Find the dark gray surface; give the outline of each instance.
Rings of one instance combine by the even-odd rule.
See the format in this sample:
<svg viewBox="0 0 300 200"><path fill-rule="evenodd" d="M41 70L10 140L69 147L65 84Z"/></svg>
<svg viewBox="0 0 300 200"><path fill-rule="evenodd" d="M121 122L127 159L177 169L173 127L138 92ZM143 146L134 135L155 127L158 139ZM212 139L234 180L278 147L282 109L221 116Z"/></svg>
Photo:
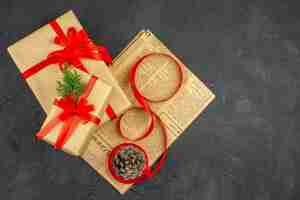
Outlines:
<svg viewBox="0 0 300 200"><path fill-rule="evenodd" d="M206 0L183 1L137 0L87 0L78 1L48 0L32 1L0 0L0 7L0 130L0 198L11 200L52 199L78 200L107 199L168 199L235 200L300 200L300 180L299 129L300 105L299 101L300 51L300 14L298 4L290 1ZM117 54L140 29L149 28L155 33L189 66L192 71L208 83L210 88L216 93L217 99L171 148L167 164L160 174L150 181L135 188L123 196L119 195L104 179L100 177L83 161L52 150L47 144L34 141L34 134L39 128L45 116L26 84L22 81L14 64L6 52L6 47L69 9L74 10L94 40L103 42L110 48L113 55Z"/></svg>

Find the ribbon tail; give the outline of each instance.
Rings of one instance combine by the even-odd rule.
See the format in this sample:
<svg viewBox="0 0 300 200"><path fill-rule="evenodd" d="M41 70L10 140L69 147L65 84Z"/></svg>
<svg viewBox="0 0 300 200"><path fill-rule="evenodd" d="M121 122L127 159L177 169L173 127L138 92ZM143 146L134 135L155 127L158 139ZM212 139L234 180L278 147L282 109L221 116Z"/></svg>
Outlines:
<svg viewBox="0 0 300 200"><path fill-rule="evenodd" d="M110 54L109 53L108 49L102 46L98 46L97 48L100 53L101 51L102 57L103 55L103 60L108 64L112 64L112 58Z"/></svg>
<svg viewBox="0 0 300 200"><path fill-rule="evenodd" d="M83 94L82 94L80 98L83 99L87 98L90 94L98 78L97 77L92 75L87 84Z"/></svg>
<svg viewBox="0 0 300 200"><path fill-rule="evenodd" d="M117 119L117 116L112 107L110 106L112 105L108 105L105 110L106 113L111 120L115 119L116 117Z"/></svg>
<svg viewBox="0 0 300 200"><path fill-rule="evenodd" d="M156 165L155 169L151 172L152 174L152 176L158 173L159 173L159 172L165 163L167 159L167 153L168 149L167 151L168 145L168 131L162 120L157 116L156 117L156 118L162 129L163 143L163 153L160 158L157 164Z"/></svg>
<svg viewBox="0 0 300 200"><path fill-rule="evenodd" d="M65 138L69 130L70 123L72 119L73 118L70 118L65 121L64 122L63 127L62 127L58 136L54 145L54 149L58 149L57 150L61 149L63 145L66 141L65 142Z"/></svg>
<svg viewBox="0 0 300 200"><path fill-rule="evenodd" d="M67 38L63 31L61 27L57 22L57 21L54 20L49 23L49 24L51 27L55 32L58 36L62 37L65 42L67 40Z"/></svg>
<svg viewBox="0 0 300 200"><path fill-rule="evenodd" d="M36 135L36 137L40 140L42 140L45 136L49 134L54 127L59 123L61 122L59 116L58 116L54 118L47 123Z"/></svg>
<svg viewBox="0 0 300 200"><path fill-rule="evenodd" d="M79 59L75 59L77 60L73 60L72 63L74 66L76 68L84 72L89 73L89 72L81 62Z"/></svg>
<svg viewBox="0 0 300 200"><path fill-rule="evenodd" d="M149 168L146 168L144 172L146 177L149 178L153 177L154 175L153 171L152 173L150 166Z"/></svg>
<svg viewBox="0 0 300 200"><path fill-rule="evenodd" d="M103 54L103 59L106 63L110 65L111 63L112 65L112 57L108 54L104 53L106 54Z"/></svg>
<svg viewBox="0 0 300 200"><path fill-rule="evenodd" d="M81 120L77 117L76 116L67 120L62 128L58 138L54 146L55 149L62 149L62 148L66 142L67 142L70 137L74 132L74 131Z"/></svg>

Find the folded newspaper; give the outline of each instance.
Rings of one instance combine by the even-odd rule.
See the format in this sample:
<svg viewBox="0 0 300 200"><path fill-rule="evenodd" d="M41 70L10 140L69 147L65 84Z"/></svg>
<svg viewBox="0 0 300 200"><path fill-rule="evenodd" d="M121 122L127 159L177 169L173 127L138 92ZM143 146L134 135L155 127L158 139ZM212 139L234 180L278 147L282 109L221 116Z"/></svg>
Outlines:
<svg viewBox="0 0 300 200"><path fill-rule="evenodd" d="M172 144L208 105L216 96L186 67L181 63L184 67L186 73L186 77L183 86L176 95L167 101L158 103L151 103L151 109L160 117L167 128L168 132L168 146ZM127 96L131 101L133 105L138 105L128 84L128 73L133 64L140 58L145 55L153 52L158 53L164 53L173 55L162 42L149 31L140 31L137 35L128 45L114 60L111 69L114 76ZM109 182L122 194L126 192L132 185L128 184L123 184L114 179L110 173L107 166L108 153L117 145L126 141L117 132L116 120L105 123L93 134L93 139L91 140L82 156L85 161ZM149 86L157 84L157 79L171 80L175 79L171 73L166 72L168 63L163 63L159 59L153 62L146 71L147 76L146 80L139 81L140 87L146 88L147 92L151 91L155 93L163 91L164 86L156 90ZM160 157L163 152L161 134L162 128L156 125L153 132L149 137L135 143L141 146L146 150L149 157L149 161L151 165ZM130 123L128 129L133 130L140 128L138 123L134 124Z"/></svg>

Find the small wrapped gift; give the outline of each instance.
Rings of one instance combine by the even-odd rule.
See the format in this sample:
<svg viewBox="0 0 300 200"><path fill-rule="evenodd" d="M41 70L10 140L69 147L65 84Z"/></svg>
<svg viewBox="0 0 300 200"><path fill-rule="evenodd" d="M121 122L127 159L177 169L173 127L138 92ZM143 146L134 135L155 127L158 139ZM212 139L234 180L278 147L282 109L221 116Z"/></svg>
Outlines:
<svg viewBox="0 0 300 200"><path fill-rule="evenodd" d="M143 106L146 111L150 110L161 119L161 124L156 123L151 133L142 140L136 140L133 142L141 147L147 154L150 166L165 153L165 146L163 137L164 129L167 129L167 148L171 145L209 104L211 103L215 96L204 84L201 80L197 77L181 62L176 57L166 46L149 31L141 31L118 56L114 59L112 69L113 74L128 97L134 106ZM116 179L108 166L107 161L118 146L123 144L129 141L120 136L120 120L115 120L107 123L100 127L93 136L82 156L96 171L106 179L122 194L126 192L133 184L125 184ZM136 113L127 113L124 121L122 121L126 136L127 137L137 138L133 133L139 133L144 128L140 126L148 121L147 116L144 112ZM131 87L129 83L132 82L131 71L138 65L144 65L134 72L139 76L134 80L137 88ZM138 88L140 93L147 94L148 99L133 93ZM184 72L177 74L178 70L174 70L174 61L181 66L179 71ZM149 99L157 100L149 103ZM147 101L146 106L143 105L143 101ZM184 77L180 75L184 73ZM180 89L178 84L176 83L180 83ZM165 98L170 96L173 98ZM147 61L143 63L147 59Z"/></svg>
<svg viewBox="0 0 300 200"><path fill-rule="evenodd" d="M97 79L97 77L74 71L75 75L73 77L72 72L65 73L63 79L66 83L59 82L59 86L57 90L65 96L61 97L57 97L54 102L46 119L41 129L37 134L37 138L45 141L53 145L55 149L61 149L69 154L77 156L81 155L89 140L91 135L95 130L96 126L101 123L100 114L104 107L110 94L112 87ZM80 82L74 82L80 80Z"/></svg>
<svg viewBox="0 0 300 200"><path fill-rule="evenodd" d="M66 63L70 64L76 70L92 74L98 77L104 82L113 87L111 94L109 98L107 107L104 109L106 114L102 114L102 123L114 118L129 107L130 103L126 96L121 89L106 65L111 63L111 57L105 47L94 44L91 40L72 11L67 12L67 13L46 25L19 41L9 47L8 50L20 71L22 76L27 82L36 97L47 114L49 114L52 108L52 103L56 95L55 86L61 75L62 66Z"/></svg>

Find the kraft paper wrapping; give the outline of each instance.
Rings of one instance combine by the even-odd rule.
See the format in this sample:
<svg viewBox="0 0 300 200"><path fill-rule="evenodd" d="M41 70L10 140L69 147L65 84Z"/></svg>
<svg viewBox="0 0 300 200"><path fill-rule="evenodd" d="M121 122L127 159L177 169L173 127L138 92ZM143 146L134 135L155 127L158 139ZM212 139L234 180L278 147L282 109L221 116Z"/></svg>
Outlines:
<svg viewBox="0 0 300 200"><path fill-rule="evenodd" d="M64 145L62 150L69 154L76 156L81 155L89 140L92 134L95 130L97 126L91 122L85 123L87 124L80 123L75 130L72 135ZM91 92L87 98L89 104L94 105L94 110L90 113L100 118L100 114L103 110L104 106L107 102L108 98L111 93L112 87L106 84L98 79L93 87ZM64 123L59 123L49 134L45 136L43 140L44 140L48 143L53 145L55 143L61 129ZM44 123L45 126L48 122L62 112L62 109L54 105L52 105L49 113ZM85 73L80 73L82 82L86 85L88 82L91 76Z"/></svg>
<svg viewBox="0 0 300 200"><path fill-rule="evenodd" d="M20 72L22 72L45 59L49 53L53 52L53 51L62 49L62 47L53 43L56 34L52 29L49 24L47 24L9 47L8 50L10 54L17 66ZM40 71L27 79L26 80L31 89L46 113L49 114L53 100L56 95L56 82L61 76L61 72L58 66L50 65L49 66ZM109 98L108 102L117 114L121 113L130 106L130 102L112 75L106 64L102 61L89 59L81 59L82 64L88 69L90 73L96 75L104 82L113 87L111 94ZM72 26L79 30L83 28L79 21L72 11L70 11L58 18L56 20L65 33ZM106 113L102 113L102 118L103 122L108 121L109 119Z"/></svg>
<svg viewBox="0 0 300 200"><path fill-rule="evenodd" d="M186 67L186 76L184 84L181 90L173 98L166 102L151 105L152 110L162 119L168 130L168 147L172 144L192 122L208 105L216 96L191 72ZM113 179L108 170L107 165L107 154L117 145L125 141L119 136L115 121L112 121L105 124L101 127L93 134L93 138L90 142L82 156L83 159L118 190L122 194L126 192L132 185L124 184L120 183ZM158 52L172 54L150 31L141 31L129 44L114 60L112 68L113 74L126 94L133 104L136 104L128 84L128 73L131 67L139 58L148 53L153 52ZM151 165L156 161L163 152L162 139L161 133L162 129L157 124L154 133L141 141L136 143L142 146L147 152L149 156L149 160ZM149 71L156 69L158 73L151 72L152 76L163 76L168 80L172 80L171 74L165 73L162 68L167 63L162 63L158 60L153 66L149 66ZM141 81L140 84L151 85L151 79L148 72L147 81ZM130 128L131 130L140 128L138 126L131 123ZM152 89L153 93L159 91ZM138 122L140 119L136 119Z"/></svg>

